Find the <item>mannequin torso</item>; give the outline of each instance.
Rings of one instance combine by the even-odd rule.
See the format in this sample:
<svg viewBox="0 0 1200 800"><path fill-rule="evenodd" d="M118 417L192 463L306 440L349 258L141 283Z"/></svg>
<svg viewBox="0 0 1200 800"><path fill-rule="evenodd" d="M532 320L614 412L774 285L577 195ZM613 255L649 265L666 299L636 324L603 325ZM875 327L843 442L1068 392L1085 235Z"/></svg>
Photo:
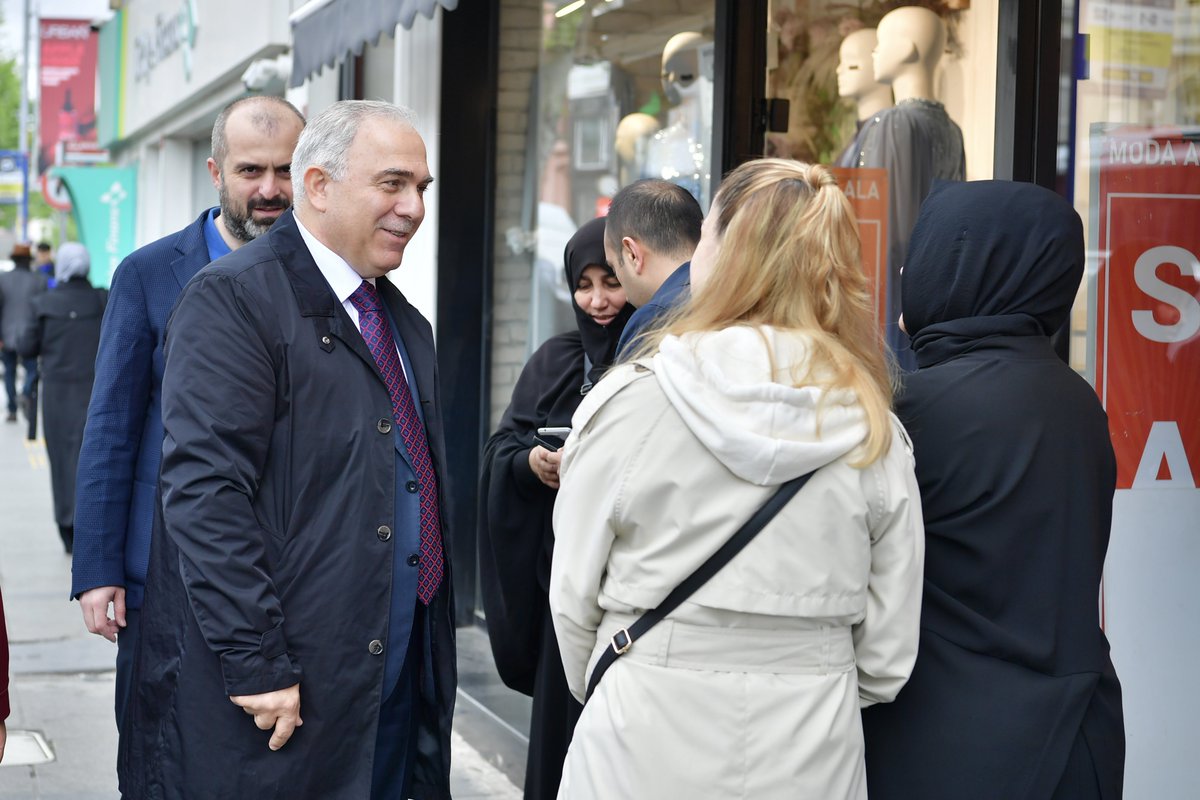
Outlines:
<svg viewBox="0 0 1200 800"><path fill-rule="evenodd" d="M880 120L864 135L858 166L886 168L889 182L888 226L887 337L901 367L912 370L916 366L906 336L895 325L900 313L899 273L919 208L935 180L965 180L965 156L961 130L933 95L934 71L945 47L946 37L943 21L929 9L908 6L890 11L879 23L873 59L875 80L892 85L896 106L880 114Z"/></svg>

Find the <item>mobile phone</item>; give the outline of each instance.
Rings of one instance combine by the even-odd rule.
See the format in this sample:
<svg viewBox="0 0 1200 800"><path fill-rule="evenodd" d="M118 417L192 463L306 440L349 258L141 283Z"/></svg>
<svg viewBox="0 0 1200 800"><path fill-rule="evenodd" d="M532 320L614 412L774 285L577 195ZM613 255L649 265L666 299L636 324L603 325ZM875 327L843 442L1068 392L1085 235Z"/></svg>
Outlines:
<svg viewBox="0 0 1200 800"><path fill-rule="evenodd" d="M537 429L534 439L535 443L551 451L557 451L562 448L571 431L570 427L542 427Z"/></svg>

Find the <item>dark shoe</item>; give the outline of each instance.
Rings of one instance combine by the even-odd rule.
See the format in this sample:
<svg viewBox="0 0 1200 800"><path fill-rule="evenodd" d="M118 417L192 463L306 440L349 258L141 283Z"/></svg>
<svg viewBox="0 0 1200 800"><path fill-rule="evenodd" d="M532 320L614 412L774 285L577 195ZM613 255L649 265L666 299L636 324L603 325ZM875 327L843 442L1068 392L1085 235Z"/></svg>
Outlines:
<svg viewBox="0 0 1200 800"><path fill-rule="evenodd" d="M11 411L7 413L6 420L8 422L17 422L17 415L15 411Z"/></svg>

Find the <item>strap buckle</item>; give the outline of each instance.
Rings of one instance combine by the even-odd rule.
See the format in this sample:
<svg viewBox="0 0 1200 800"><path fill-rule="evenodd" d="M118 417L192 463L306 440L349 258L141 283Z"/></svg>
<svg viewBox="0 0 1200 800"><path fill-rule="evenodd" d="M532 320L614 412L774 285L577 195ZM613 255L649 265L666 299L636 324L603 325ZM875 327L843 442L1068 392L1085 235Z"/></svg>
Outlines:
<svg viewBox="0 0 1200 800"><path fill-rule="evenodd" d="M633 643L633 639L627 628L623 628L614 633L611 639L611 646L613 650L618 656L623 654L629 650Z"/></svg>

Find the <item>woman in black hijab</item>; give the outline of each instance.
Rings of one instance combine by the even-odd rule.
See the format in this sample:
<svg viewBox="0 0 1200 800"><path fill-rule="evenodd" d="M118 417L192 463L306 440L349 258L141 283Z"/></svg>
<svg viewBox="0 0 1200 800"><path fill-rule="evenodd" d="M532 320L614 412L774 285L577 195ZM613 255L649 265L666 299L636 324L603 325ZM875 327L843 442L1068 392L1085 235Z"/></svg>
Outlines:
<svg viewBox="0 0 1200 800"><path fill-rule="evenodd" d="M84 244L66 241L59 249L55 267L55 289L32 297L28 322L16 346L23 358L40 358L41 391L44 437L50 469L55 516L65 552L72 553L76 494L76 475L90 396L94 379L94 365L99 344L101 323L107 300L107 290L92 287L88 280L90 258Z"/></svg>
<svg viewBox="0 0 1200 800"><path fill-rule="evenodd" d="M910 334L919 369L907 377L896 410L913 440L926 527L926 561L920 650L911 679L896 701L863 711L871 798L961 798L1117 798L1122 790L1124 739L1120 689L1098 615L1100 581L1108 543L1116 473L1106 416L1093 389L1055 354L1049 338L1066 322L1084 270L1082 222L1069 204L1052 192L1030 184L998 182L940 183L921 208L902 275L902 326Z"/></svg>
<svg viewBox="0 0 1200 800"><path fill-rule="evenodd" d="M564 759L582 706L570 696L547 603L553 537L552 512L557 490L558 454L533 443L538 427L571 427L571 417L585 395L613 361L620 335L634 310L606 260L603 245L605 220L599 217L583 225L567 244L564 257L578 330L553 337L534 353L522 372L500 425L485 446L480 494L479 535L481 588L492 650L500 676L508 687L534 697L524 793L531 800L556 797Z"/></svg>

